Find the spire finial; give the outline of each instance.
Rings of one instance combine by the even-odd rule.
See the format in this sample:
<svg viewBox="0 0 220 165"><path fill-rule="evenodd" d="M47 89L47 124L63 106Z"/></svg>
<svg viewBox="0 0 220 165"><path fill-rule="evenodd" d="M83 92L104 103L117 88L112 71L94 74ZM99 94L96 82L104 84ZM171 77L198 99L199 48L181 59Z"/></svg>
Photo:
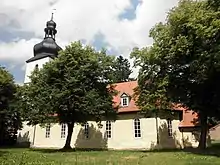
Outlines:
<svg viewBox="0 0 220 165"><path fill-rule="evenodd" d="M52 11L51 20L53 20L54 11L57 9L53 9Z"/></svg>

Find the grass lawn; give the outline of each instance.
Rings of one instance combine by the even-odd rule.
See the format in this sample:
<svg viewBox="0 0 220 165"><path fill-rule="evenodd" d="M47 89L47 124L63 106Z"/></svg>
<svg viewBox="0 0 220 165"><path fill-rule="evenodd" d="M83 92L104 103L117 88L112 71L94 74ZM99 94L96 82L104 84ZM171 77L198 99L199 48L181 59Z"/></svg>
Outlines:
<svg viewBox="0 0 220 165"><path fill-rule="evenodd" d="M62 152L57 150L23 149L16 148L14 149L0 149L0 165L196 165L220 165L220 150L216 149L209 149L204 152L199 152L195 150L181 151L173 151L169 150L165 151L150 151L146 152L138 151L86 151L66 152Z"/></svg>

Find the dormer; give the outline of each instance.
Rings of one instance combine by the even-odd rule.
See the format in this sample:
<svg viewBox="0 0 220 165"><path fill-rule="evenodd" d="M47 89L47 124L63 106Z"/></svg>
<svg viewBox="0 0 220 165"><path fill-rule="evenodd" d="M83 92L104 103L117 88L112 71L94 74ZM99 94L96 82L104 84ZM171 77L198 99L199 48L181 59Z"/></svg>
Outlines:
<svg viewBox="0 0 220 165"><path fill-rule="evenodd" d="M127 107L129 104L130 100L130 96L125 93L124 93L120 96L121 100L121 106L123 107Z"/></svg>

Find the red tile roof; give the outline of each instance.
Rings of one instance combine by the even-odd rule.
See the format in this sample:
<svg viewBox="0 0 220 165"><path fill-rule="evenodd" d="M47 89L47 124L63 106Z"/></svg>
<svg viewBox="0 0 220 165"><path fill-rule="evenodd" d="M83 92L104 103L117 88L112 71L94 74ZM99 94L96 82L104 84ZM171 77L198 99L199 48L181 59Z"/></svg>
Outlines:
<svg viewBox="0 0 220 165"><path fill-rule="evenodd" d="M137 81L132 81L128 82L116 83L114 88L118 91L118 95L114 96L113 100L117 106L119 105L118 113L132 112L136 112L141 110L139 108L135 103L135 101L133 97L134 91L134 90L138 85ZM192 127L198 124L199 123L195 121L198 121L198 114L190 110L185 107L181 106L181 104L173 104L173 110L182 111L183 111L183 119L180 123L179 127ZM124 93L125 93L131 97L131 99L128 106L124 107L120 106L121 104L121 98L120 96Z"/></svg>
<svg viewBox="0 0 220 165"><path fill-rule="evenodd" d="M114 95L113 101L115 102L115 105L119 105L118 113L123 112L128 112L139 111L139 108L135 105L135 101L132 96L133 96L134 92L134 88L138 86L137 81L132 81L128 82L124 82L115 84L115 88L114 89L118 91L118 93L115 97ZM124 107L120 106L121 104L121 98L120 96L124 93L125 93L131 97L131 99L128 106Z"/></svg>
<svg viewBox="0 0 220 165"><path fill-rule="evenodd" d="M191 110L184 110L183 113L183 120L180 122L179 127L191 127L198 126L199 124L198 118L198 114L195 112Z"/></svg>

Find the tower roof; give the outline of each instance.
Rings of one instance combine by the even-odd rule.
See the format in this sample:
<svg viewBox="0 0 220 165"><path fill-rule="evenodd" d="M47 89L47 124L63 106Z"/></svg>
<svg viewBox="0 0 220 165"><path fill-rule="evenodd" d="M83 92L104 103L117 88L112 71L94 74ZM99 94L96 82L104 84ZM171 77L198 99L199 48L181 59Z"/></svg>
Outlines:
<svg viewBox="0 0 220 165"><path fill-rule="evenodd" d="M52 15L51 20L47 21L46 26L45 30L44 28L45 35L44 40L39 43L36 44L33 49L34 53L34 57L33 57L26 61L27 63L33 61L41 59L47 57L53 58L57 57L59 51L63 49L59 46L57 44L55 41L55 36L57 32L56 28L56 24L53 20L53 12Z"/></svg>

